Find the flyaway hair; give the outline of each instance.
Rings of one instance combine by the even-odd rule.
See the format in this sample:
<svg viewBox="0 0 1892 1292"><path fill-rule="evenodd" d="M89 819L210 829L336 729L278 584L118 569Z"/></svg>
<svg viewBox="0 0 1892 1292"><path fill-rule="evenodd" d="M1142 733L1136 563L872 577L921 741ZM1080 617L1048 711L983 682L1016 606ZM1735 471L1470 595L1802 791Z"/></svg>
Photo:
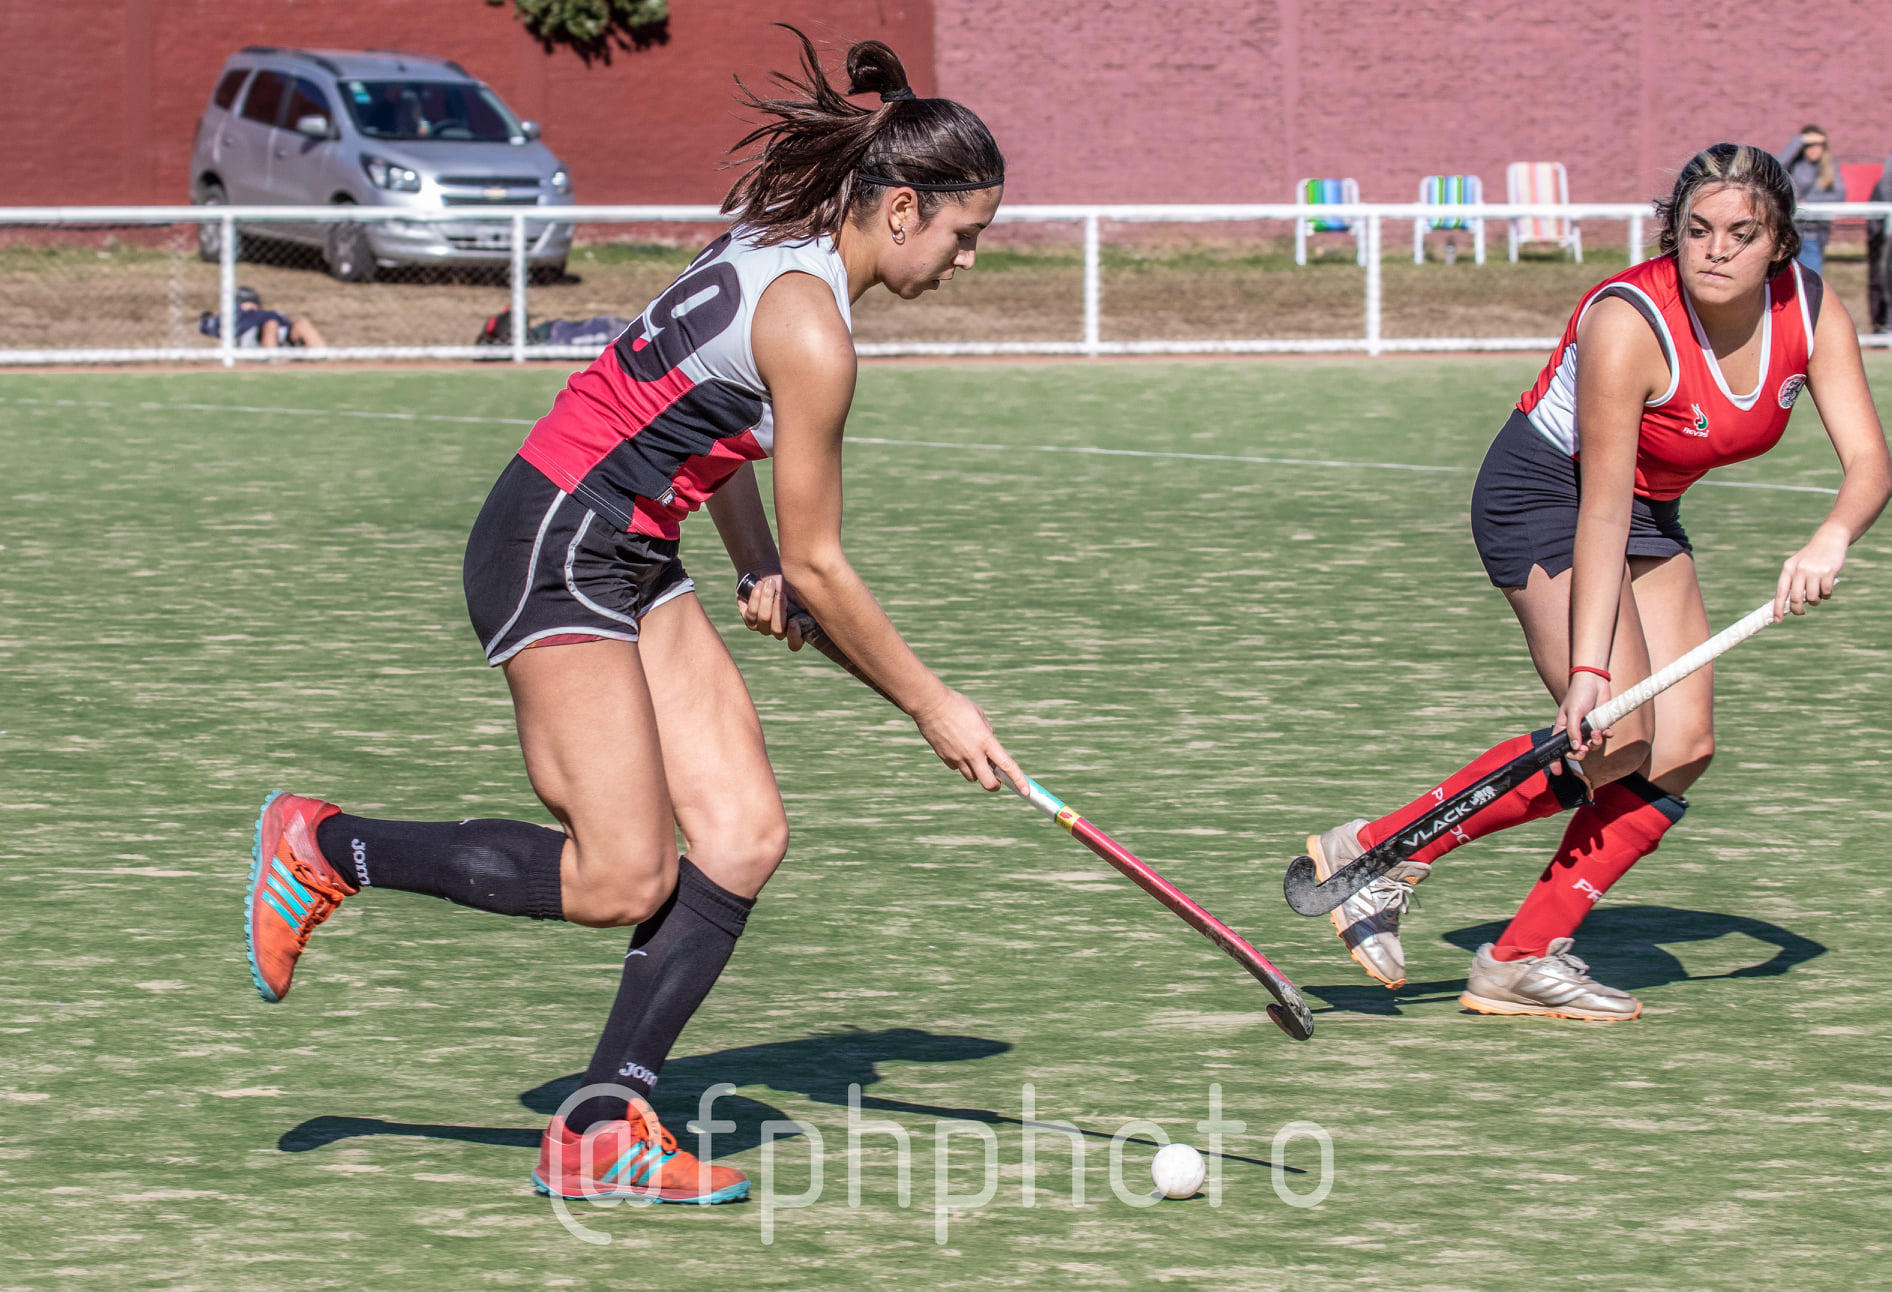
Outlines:
<svg viewBox="0 0 1892 1292"><path fill-rule="evenodd" d="M911 186L919 197L921 219L928 219L958 194L1003 184L1004 159L989 131L976 115L953 100L914 97L900 58L883 42L868 40L853 45L846 54L847 93L828 80L813 42L798 29L781 24L801 42L800 75L775 72L770 77L784 93L779 98L760 95L738 80L739 102L766 120L734 146L732 153L758 145L758 150L740 160L747 165L720 208L760 234L760 242L770 244L836 234L848 219L864 220L887 188ZM849 102L849 95L880 94L881 103L872 109Z"/></svg>

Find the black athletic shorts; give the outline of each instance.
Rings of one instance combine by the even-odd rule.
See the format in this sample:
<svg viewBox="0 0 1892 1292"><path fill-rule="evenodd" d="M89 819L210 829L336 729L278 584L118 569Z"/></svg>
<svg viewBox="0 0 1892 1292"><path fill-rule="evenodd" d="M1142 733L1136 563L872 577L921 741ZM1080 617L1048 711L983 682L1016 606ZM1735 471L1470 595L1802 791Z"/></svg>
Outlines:
<svg viewBox="0 0 1892 1292"><path fill-rule="evenodd" d="M498 665L526 647L562 639L610 638L636 642L640 617L659 605L695 588L677 557L678 542L622 531L558 488L525 459L515 456L497 480L472 529L465 556L464 585L470 618L490 664Z"/></svg>
<svg viewBox="0 0 1892 1292"><path fill-rule="evenodd" d="M1554 577L1573 567L1580 491L1579 465L1535 428L1521 410L1514 410L1487 452L1473 489L1471 518L1474 541L1492 585L1503 588L1526 586L1533 565ZM1680 500L1658 501L1634 497L1626 556L1668 557L1693 551L1680 519Z"/></svg>

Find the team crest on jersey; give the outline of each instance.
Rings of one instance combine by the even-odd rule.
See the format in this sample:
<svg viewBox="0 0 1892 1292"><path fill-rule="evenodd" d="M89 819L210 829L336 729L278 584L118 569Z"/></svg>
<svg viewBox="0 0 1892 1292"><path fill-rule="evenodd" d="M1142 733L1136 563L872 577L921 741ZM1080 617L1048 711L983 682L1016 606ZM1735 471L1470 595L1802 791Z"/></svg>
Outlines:
<svg viewBox="0 0 1892 1292"><path fill-rule="evenodd" d="M1705 438L1709 435L1710 429L1707 415L1698 404L1691 403L1690 407L1693 414L1693 421L1691 425L1683 428L1685 434Z"/></svg>
<svg viewBox="0 0 1892 1292"><path fill-rule="evenodd" d="M1777 401L1781 409L1791 409L1806 386L1807 379L1805 374L1795 374L1784 381L1778 391Z"/></svg>

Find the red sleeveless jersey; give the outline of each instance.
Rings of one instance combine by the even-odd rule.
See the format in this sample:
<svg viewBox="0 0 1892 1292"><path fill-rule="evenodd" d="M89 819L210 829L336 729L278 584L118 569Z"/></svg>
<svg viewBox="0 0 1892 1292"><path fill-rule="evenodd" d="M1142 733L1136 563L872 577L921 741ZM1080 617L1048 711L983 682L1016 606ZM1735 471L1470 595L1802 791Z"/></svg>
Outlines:
<svg viewBox="0 0 1892 1292"><path fill-rule="evenodd" d="M1540 432L1572 457L1580 457L1581 442L1576 413L1577 331L1590 306L1607 295L1633 304L1650 325L1662 347L1671 374L1667 391L1644 404L1636 464L1635 493L1659 502L1677 498L1711 469L1757 456L1770 450L1783 435L1794 403L1804 388L1823 291L1821 278L1794 262L1767 283L1759 380L1753 391L1741 395L1731 390L1681 284L1676 257L1668 255L1640 263L1598 285L1582 299L1544 370L1517 404Z"/></svg>
<svg viewBox="0 0 1892 1292"><path fill-rule="evenodd" d="M784 273L804 272L828 284L844 323L851 323L846 271L832 238L760 246L753 230L739 229L718 237L588 368L574 375L518 452L559 488L620 529L667 539L678 538L680 523L746 463L767 457L773 449L773 404L755 362L750 336L755 311L768 286Z"/></svg>

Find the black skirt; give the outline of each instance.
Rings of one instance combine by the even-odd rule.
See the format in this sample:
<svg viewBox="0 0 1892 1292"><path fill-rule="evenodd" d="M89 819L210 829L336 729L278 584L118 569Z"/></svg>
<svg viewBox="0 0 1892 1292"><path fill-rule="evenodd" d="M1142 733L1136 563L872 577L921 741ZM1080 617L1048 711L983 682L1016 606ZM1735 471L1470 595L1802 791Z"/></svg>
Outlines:
<svg viewBox="0 0 1892 1292"><path fill-rule="evenodd" d="M1471 522L1474 540L1491 583L1499 588L1524 587L1534 565L1553 578L1572 567L1580 496L1579 464L1541 434L1521 410L1514 410L1488 451L1477 478L1472 497ZM1680 500L1657 501L1635 496L1625 555L1661 558L1693 551L1680 519Z"/></svg>

